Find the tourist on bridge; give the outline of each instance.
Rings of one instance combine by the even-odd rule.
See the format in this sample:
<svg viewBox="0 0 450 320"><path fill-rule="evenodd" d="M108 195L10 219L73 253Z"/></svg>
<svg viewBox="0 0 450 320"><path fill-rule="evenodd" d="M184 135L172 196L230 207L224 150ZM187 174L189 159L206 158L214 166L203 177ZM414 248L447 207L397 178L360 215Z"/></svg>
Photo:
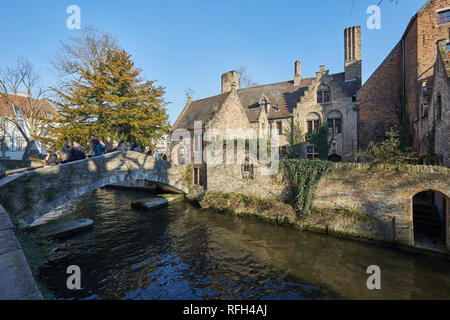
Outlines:
<svg viewBox="0 0 450 320"><path fill-rule="evenodd" d="M155 147L154 154L155 160L159 160L159 154L157 149Z"/></svg>
<svg viewBox="0 0 450 320"><path fill-rule="evenodd" d="M64 146L61 149L61 157L62 163L66 163L71 161L72 152L71 151L71 146L72 148L70 141L66 141Z"/></svg>
<svg viewBox="0 0 450 320"><path fill-rule="evenodd" d="M100 143L102 142L97 140L97 144L95 146L95 156L99 156L104 155L104 147L102 143Z"/></svg>
<svg viewBox="0 0 450 320"><path fill-rule="evenodd" d="M98 139L93 135L92 134L88 149L88 156L90 157L94 157L96 154L96 145L100 143Z"/></svg>
<svg viewBox="0 0 450 320"><path fill-rule="evenodd" d="M134 142L131 147L131 151L140 152L141 152L141 148L140 147L137 143L138 142Z"/></svg>
<svg viewBox="0 0 450 320"><path fill-rule="evenodd" d="M111 138L109 137L107 137L105 142L104 145L104 151L105 153L109 153L114 151L113 148L113 146L111 142Z"/></svg>
<svg viewBox="0 0 450 320"><path fill-rule="evenodd" d="M57 155L54 153L50 151L47 151L45 161L46 159L46 164L50 166L55 166L57 163Z"/></svg>
<svg viewBox="0 0 450 320"><path fill-rule="evenodd" d="M73 144L72 148L72 152L71 161L75 161L85 159L86 157L86 155L84 149L78 142L74 141Z"/></svg>

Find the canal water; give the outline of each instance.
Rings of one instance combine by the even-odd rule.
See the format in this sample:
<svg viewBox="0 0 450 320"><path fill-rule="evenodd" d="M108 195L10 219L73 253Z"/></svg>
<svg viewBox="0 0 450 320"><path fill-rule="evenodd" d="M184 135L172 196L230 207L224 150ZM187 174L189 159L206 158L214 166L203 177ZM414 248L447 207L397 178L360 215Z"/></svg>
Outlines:
<svg viewBox="0 0 450 320"><path fill-rule="evenodd" d="M130 201L145 197L144 193L116 190L99 189L59 209L60 214L94 219L94 229L57 242L51 260L41 268L41 277L57 299L274 299L450 299L450 262L431 257L406 253L392 249L277 226L249 218L241 218L200 209L183 202L172 204L168 208L148 212L131 210ZM81 269L82 290L70 291L66 285L67 277L66 270L69 265L78 265ZM381 290L370 291L367 287L367 267L376 264L381 268Z"/></svg>

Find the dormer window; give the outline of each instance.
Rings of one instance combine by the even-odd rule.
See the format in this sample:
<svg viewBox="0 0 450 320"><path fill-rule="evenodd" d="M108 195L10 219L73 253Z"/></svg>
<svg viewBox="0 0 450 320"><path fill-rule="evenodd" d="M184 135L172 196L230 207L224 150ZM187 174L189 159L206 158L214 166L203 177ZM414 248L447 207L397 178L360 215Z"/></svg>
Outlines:
<svg viewBox="0 0 450 320"><path fill-rule="evenodd" d="M449 23L450 21L450 10L446 10L444 11L438 12L438 24L442 24Z"/></svg>
<svg viewBox="0 0 450 320"><path fill-rule="evenodd" d="M323 86L320 86L317 92L317 103L329 103L330 101L330 90L327 86L321 85Z"/></svg>

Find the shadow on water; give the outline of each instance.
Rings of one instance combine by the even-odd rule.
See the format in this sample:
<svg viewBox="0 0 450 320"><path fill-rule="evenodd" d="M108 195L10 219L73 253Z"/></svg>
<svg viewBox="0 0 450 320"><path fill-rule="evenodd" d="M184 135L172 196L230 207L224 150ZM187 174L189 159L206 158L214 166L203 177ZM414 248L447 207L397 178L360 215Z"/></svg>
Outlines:
<svg viewBox="0 0 450 320"><path fill-rule="evenodd" d="M342 299L450 299L450 262L432 258L413 255L367 244L299 231L289 228L275 226L247 218L238 218L196 208L183 202L172 204L167 208L155 211L143 212L130 210L130 201L146 195L142 193L100 189L84 196L63 209L78 216L95 220L93 229L64 241L59 242L52 258L41 270L41 275L58 299ZM66 268L70 265L79 265L82 272L82 290L70 291L66 288ZM366 284L367 279L366 268L371 265L380 265L382 273L382 291L368 291Z"/></svg>

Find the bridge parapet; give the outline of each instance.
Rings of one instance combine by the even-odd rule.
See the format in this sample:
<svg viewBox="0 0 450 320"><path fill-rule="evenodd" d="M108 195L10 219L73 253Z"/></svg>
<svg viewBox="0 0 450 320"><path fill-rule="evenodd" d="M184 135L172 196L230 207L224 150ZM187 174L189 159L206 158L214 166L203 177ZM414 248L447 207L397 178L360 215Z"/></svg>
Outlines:
<svg viewBox="0 0 450 320"><path fill-rule="evenodd" d="M187 189L185 181L185 167L161 160L157 161L152 157L136 152L117 152L100 156L25 173L16 179L9 182L0 187L0 202L15 220L30 224L40 217L68 201L78 198L84 194L105 186L129 180L146 180L169 186L187 194Z"/></svg>

